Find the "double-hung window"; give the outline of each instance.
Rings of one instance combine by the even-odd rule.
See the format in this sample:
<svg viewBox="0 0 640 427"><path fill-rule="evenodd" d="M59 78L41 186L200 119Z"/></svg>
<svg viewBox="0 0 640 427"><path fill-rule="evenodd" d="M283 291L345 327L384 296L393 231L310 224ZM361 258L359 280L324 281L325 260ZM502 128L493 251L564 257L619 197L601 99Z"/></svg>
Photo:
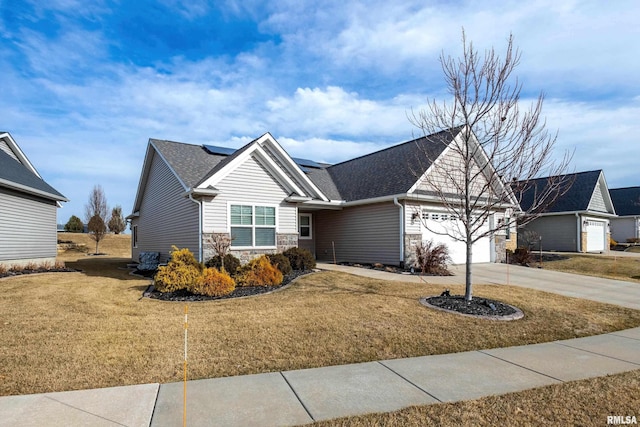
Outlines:
<svg viewBox="0 0 640 427"><path fill-rule="evenodd" d="M304 213L299 215L299 238L304 240L308 240L312 239L312 229L311 214Z"/></svg>
<svg viewBox="0 0 640 427"><path fill-rule="evenodd" d="M272 206L240 205L231 204L230 207L230 228L232 240L232 247L272 247L276 246L276 208Z"/></svg>

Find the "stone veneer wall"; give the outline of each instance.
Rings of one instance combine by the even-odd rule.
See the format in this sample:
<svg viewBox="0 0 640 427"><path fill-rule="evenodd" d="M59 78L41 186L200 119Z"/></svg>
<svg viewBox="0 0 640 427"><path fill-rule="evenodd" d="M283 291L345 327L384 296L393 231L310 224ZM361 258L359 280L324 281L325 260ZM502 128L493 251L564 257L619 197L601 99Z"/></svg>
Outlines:
<svg viewBox="0 0 640 427"><path fill-rule="evenodd" d="M265 254L271 254L279 252L283 252L288 249L293 247L297 247L298 239L298 233L280 234L276 234L276 239L277 249L254 249L238 250L230 249L229 252L240 260L243 265L258 257ZM225 236L229 236L229 233L205 233L203 236L203 254L205 262L216 254L209 241L217 235Z"/></svg>
<svg viewBox="0 0 640 427"><path fill-rule="evenodd" d="M505 243L505 250L509 250L514 251L517 247L517 241L518 235L517 237L517 232L513 232L511 233L510 234L510 240L506 240Z"/></svg>
<svg viewBox="0 0 640 427"><path fill-rule="evenodd" d="M507 242L506 240L506 236L502 235L494 235L495 243L495 263L502 263L506 262L506 246Z"/></svg>
<svg viewBox="0 0 640 427"><path fill-rule="evenodd" d="M422 243L422 234L405 234L404 239L404 254L405 268L409 268L414 266L416 260L415 253L415 248Z"/></svg>
<svg viewBox="0 0 640 427"><path fill-rule="evenodd" d="M585 231L581 232L581 241L580 252L585 253L586 253L587 245L587 232L583 232Z"/></svg>

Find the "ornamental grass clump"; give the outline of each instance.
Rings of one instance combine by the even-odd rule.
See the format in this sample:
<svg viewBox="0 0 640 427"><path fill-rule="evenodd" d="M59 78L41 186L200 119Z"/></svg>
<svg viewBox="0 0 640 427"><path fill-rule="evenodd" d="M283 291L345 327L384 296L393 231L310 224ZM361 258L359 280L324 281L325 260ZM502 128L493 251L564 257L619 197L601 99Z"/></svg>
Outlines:
<svg viewBox="0 0 640 427"><path fill-rule="evenodd" d="M216 297L224 296L229 294L235 290L236 284L234 280L227 273L223 271L222 272L215 268L205 268L202 273L201 280L189 287L188 290L194 294Z"/></svg>
<svg viewBox="0 0 640 427"><path fill-rule="evenodd" d="M173 292L188 289L198 284L202 280L203 266L195 258L193 254L188 248L179 249L175 246L172 246L171 259L166 266L160 266L155 276L155 287L160 293Z"/></svg>
<svg viewBox="0 0 640 427"><path fill-rule="evenodd" d="M269 259L265 255L253 260L241 268L240 272L237 277L238 286L277 286L281 284L283 280L283 276L282 272L272 265Z"/></svg>

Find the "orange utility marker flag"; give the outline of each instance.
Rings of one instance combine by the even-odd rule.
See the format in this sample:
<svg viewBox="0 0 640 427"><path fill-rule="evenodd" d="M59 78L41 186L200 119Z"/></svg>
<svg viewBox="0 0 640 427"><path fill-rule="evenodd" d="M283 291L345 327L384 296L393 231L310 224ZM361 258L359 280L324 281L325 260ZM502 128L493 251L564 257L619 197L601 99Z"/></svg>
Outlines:
<svg viewBox="0 0 640 427"><path fill-rule="evenodd" d="M186 427L187 407L187 354L188 346L187 348L188 330L188 307L189 306L185 305L184 324L184 332L185 330L184 337L184 390L183 394L184 398L183 405L183 426Z"/></svg>

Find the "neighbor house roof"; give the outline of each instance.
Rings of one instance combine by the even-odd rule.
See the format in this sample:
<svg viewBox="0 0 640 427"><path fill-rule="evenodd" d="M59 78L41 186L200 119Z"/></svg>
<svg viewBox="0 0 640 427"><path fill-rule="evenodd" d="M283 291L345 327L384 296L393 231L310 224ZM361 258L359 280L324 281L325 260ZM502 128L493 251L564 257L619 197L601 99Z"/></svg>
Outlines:
<svg viewBox="0 0 640 427"><path fill-rule="evenodd" d="M520 205L524 211L528 211L531 207L534 200L535 194L540 194L545 191L551 180L557 182L559 180L568 184L572 183L569 189L551 205L544 209L544 213L574 212L587 211L589 207L592 197L602 173L602 170L589 171L563 175L555 177L546 177L535 179L529 182L529 188L523 193Z"/></svg>
<svg viewBox="0 0 640 427"><path fill-rule="evenodd" d="M346 202L407 193L431 165L431 161L437 158L459 133L460 128L454 128L399 144L370 154L330 166L324 171L314 171L309 176L322 190L328 193L337 193L338 197Z"/></svg>
<svg viewBox="0 0 640 427"><path fill-rule="evenodd" d="M4 151L0 150L0 186L10 188L22 192L37 195L49 199L57 201L69 201L64 196L47 183L30 168L14 158Z"/></svg>
<svg viewBox="0 0 640 427"><path fill-rule="evenodd" d="M627 216L640 215L640 189L639 185L634 187L630 187L614 189L609 190L616 212L620 216Z"/></svg>

